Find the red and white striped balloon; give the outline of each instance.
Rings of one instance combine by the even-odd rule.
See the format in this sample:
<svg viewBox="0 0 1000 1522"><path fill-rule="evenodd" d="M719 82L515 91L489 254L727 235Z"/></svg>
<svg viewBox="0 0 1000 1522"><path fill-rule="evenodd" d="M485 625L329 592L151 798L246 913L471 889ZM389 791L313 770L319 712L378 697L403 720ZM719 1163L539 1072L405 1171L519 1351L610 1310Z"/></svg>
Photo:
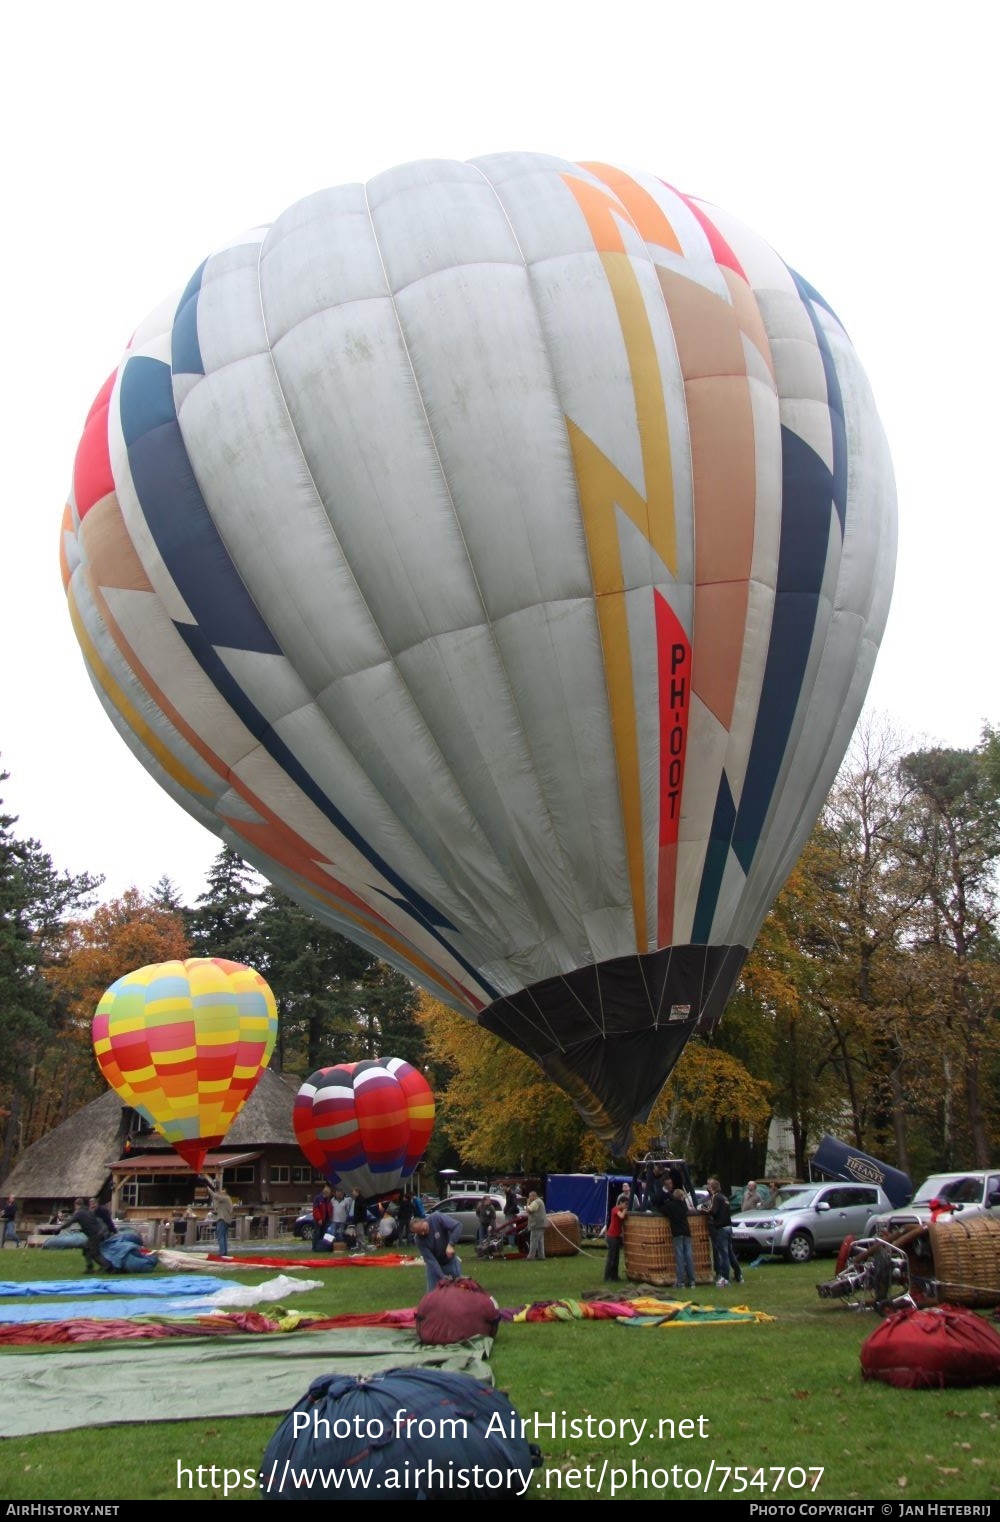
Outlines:
<svg viewBox="0 0 1000 1522"><path fill-rule="evenodd" d="M365 1199L388 1193L413 1173L425 1150L433 1129L436 1105L429 1085L417 1068L399 1058L336 1065L317 1070L300 1086L293 1111L293 1123L299 1145L308 1160L332 1182L350 1189L358 1187Z"/></svg>

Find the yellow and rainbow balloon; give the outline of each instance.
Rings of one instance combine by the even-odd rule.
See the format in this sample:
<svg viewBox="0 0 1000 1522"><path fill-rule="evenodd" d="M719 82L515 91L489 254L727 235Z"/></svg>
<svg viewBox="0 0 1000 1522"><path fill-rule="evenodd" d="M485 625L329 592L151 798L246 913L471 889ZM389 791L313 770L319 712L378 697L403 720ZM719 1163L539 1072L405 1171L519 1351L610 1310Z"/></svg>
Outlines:
<svg viewBox="0 0 1000 1522"><path fill-rule="evenodd" d="M103 995L92 1023L93 1048L104 1077L125 1103L143 1115L197 1173L210 1149L220 1144L271 1058L278 1029L275 999L266 981L253 968L220 958L196 958L144 966L119 978Z"/></svg>

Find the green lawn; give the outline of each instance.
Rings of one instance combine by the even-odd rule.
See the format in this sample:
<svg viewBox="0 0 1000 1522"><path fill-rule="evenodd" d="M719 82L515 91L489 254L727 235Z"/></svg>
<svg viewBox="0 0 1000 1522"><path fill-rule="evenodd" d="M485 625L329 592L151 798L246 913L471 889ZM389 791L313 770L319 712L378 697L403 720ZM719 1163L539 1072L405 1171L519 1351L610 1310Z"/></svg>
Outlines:
<svg viewBox="0 0 1000 1522"><path fill-rule="evenodd" d="M834 1274L832 1259L804 1265L769 1264L746 1272L746 1286L694 1292L700 1303L731 1306L744 1303L775 1318L767 1324L634 1329L611 1322L502 1323L493 1351L494 1378L523 1417L538 1417L544 1464L532 1483L531 1499L611 1499L611 1491L628 1498L782 1500L983 1500L1000 1498L1000 1385L930 1392L901 1391L861 1379L858 1349L879 1319L817 1296L816 1285ZM221 1485L178 1489L177 1468L255 1469L280 1416L127 1425L0 1441L2 1492L8 1500L223 1499ZM464 1264L504 1308L580 1295L601 1288L603 1251L538 1263L515 1261L480 1263L466 1246ZM423 1273L415 1269L343 1269L329 1272L323 1289L301 1299L326 1314L373 1311L415 1304L423 1289ZM61 1278L80 1271L77 1252L7 1251L0 1260L0 1279ZM584 1432L587 1417L595 1423L646 1423L641 1441ZM238 1279L254 1284L276 1272L246 1269ZM581 1435L561 1435L564 1417L579 1422ZM246 1500L250 1493L239 1487L228 1498Z"/></svg>

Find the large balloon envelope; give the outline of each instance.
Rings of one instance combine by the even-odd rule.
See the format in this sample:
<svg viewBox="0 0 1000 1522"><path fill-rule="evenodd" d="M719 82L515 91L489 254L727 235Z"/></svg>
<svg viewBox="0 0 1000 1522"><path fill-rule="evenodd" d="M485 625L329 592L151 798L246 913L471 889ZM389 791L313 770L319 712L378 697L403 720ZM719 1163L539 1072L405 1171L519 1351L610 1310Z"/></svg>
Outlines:
<svg viewBox="0 0 1000 1522"><path fill-rule="evenodd" d="M591 1128L619 1146L650 1107L691 1032L718 1019L764 916L801 850L834 778L861 709L887 614L895 559L895 493L887 446L860 363L834 311L763 241L727 214L644 173L514 152L467 162L423 161L314 195L208 257L181 293L143 322L89 414L64 521L61 556L72 616L92 680L115 727L170 795L296 900L534 1058L571 1096Z"/></svg>
<svg viewBox="0 0 1000 1522"><path fill-rule="evenodd" d="M435 1106L430 1086L419 1070L398 1057L381 1061L371 1060L319 1069L300 1086L293 1109L293 1124L300 1147L310 1162L332 1182L350 1189L358 1187L366 1199L389 1193L410 1176L423 1156L434 1126Z"/></svg>
<svg viewBox="0 0 1000 1522"><path fill-rule="evenodd" d="M219 1145L267 1066L278 1030L274 996L264 979L252 968L220 958L177 960L142 967L118 979L103 995L92 1023L93 1047L103 1075L125 1104L141 1113L198 1173L209 1150Z"/></svg>

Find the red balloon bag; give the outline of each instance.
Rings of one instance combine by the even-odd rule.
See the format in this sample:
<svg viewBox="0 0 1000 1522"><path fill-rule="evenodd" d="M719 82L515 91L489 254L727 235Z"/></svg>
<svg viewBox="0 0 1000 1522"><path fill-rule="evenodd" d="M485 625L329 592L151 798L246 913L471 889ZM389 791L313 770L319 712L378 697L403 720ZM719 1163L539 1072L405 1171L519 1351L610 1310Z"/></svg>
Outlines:
<svg viewBox="0 0 1000 1522"><path fill-rule="evenodd" d="M459 1279L443 1278L418 1303L415 1320L420 1341L425 1344L449 1344L480 1336L495 1338L501 1318L496 1301L473 1279L464 1277Z"/></svg>
<svg viewBox="0 0 1000 1522"><path fill-rule="evenodd" d="M971 1310L950 1305L931 1308L904 1308L889 1315L863 1343L860 1354L862 1374L865 1379L879 1379L899 1388L914 1389L968 1386L1000 1382L1000 1334Z"/></svg>

